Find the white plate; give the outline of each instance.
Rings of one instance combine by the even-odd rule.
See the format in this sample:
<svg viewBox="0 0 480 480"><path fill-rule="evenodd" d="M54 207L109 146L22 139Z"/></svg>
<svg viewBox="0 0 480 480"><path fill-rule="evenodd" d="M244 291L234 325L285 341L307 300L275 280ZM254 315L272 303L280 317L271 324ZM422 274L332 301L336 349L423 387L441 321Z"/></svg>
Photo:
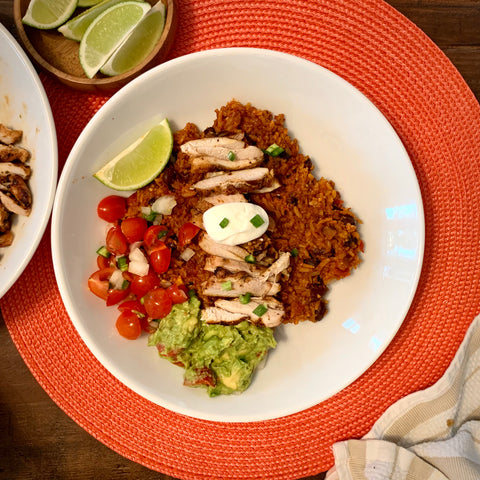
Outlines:
<svg viewBox="0 0 480 480"><path fill-rule="evenodd" d="M12 229L15 236L12 246L0 249L0 298L4 295L24 270L35 251L42 237L49 219L53 203L57 178L57 143L54 123L49 103L40 80L30 61L10 33L0 23L0 122L12 128L23 131L23 138L19 145L29 150L31 154L29 164L32 168L32 176L29 182L33 197L33 207L29 218L16 215Z"/></svg>
<svg viewBox="0 0 480 480"><path fill-rule="evenodd" d="M424 242L424 222L421 196L414 171L403 145L390 125L372 103L344 80L317 65L289 55L256 49L235 48L207 51L179 58L157 67L126 86L105 104L82 132L68 159L60 181L53 212L52 243L55 272L62 297L73 323L92 352L109 371L134 391L159 405L180 413L199 418L220 421L258 421L288 415L314 405L338 392L358 377L376 360L392 339L406 315L415 292L421 268ZM155 349L146 346L146 340L126 341L115 332L116 309L108 309L87 290L87 278L95 269L95 249L104 242L105 225L95 217L98 200L112 192L93 178L92 174L112 155L120 150L156 120L167 117L176 130L190 120L202 128L212 125L216 109L233 98L278 113L285 113L289 130L299 141L302 151L309 154L317 167L317 173L334 180L344 199L362 219L361 233L366 245L363 264L350 277L335 284L329 297L329 312L322 322L282 326L276 332L278 347L270 355L265 368L258 373L249 389L241 395L208 398L204 391L181 386L183 370L159 358Z"/></svg>

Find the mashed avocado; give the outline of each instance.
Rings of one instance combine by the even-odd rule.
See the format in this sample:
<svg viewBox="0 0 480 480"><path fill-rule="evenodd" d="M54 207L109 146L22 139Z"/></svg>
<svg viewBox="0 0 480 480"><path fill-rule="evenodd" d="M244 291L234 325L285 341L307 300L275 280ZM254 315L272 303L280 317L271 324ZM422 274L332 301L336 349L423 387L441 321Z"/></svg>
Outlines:
<svg viewBox="0 0 480 480"><path fill-rule="evenodd" d="M170 361L185 368L184 384L188 386L205 387L210 396L244 391L249 386L254 370L266 355L269 349L276 346L272 329L253 325L246 321L230 326L206 324L200 320L200 302L195 296L188 301L174 306L170 314L160 321L158 329L150 335L148 344L157 346L160 356L166 358Z"/></svg>

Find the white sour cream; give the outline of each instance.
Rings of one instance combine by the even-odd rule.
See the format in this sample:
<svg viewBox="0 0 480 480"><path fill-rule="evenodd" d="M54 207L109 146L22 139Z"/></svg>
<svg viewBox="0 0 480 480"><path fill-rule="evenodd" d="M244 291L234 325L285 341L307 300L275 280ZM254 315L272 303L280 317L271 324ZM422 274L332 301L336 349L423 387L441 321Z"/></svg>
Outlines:
<svg viewBox="0 0 480 480"><path fill-rule="evenodd" d="M232 246L242 244L257 238L264 234L268 227L269 223L268 213L261 207L252 203L242 202L232 202L214 206L207 210L203 215L203 222L205 230L212 239L218 243ZM263 223L257 227L250 221L254 218L254 224L259 217Z"/></svg>

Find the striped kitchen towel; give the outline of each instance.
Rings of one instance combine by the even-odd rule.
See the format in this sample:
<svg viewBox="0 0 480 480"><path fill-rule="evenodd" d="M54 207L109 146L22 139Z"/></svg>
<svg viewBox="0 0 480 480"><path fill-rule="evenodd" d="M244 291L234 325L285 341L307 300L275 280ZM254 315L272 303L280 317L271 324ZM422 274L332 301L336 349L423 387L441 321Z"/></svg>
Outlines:
<svg viewBox="0 0 480 480"><path fill-rule="evenodd" d="M375 424L369 433L359 440L349 440L334 444L335 465L325 477L329 480L480 480L480 315L470 326L460 347L448 369L439 381L429 388L406 396L388 408Z"/></svg>

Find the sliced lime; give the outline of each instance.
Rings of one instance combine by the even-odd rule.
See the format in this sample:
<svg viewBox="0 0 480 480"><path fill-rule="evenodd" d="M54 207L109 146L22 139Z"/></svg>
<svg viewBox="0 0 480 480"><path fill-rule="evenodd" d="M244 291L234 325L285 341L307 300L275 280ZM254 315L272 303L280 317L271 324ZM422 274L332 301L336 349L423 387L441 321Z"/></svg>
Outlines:
<svg viewBox="0 0 480 480"><path fill-rule="evenodd" d="M144 135L134 142L118 155L111 160L102 168L93 176L110 188L117 190L135 190L146 185L159 175L169 161L173 145L173 136L167 119L164 120L152 128Z"/></svg>
<svg viewBox="0 0 480 480"><path fill-rule="evenodd" d="M25 24L40 29L50 29L58 27L69 19L73 13L77 5L77 0L32 0L29 4L26 12L21 21Z"/></svg>
<svg viewBox="0 0 480 480"><path fill-rule="evenodd" d="M78 0L78 7L90 7L99 4L102 0Z"/></svg>
<svg viewBox="0 0 480 480"><path fill-rule="evenodd" d="M164 28L165 22L165 14L166 6L159 0L143 18L133 30L122 44L113 54L104 66L100 70L103 74L112 76L127 72L142 62L152 51L160 38Z"/></svg>
<svg viewBox="0 0 480 480"><path fill-rule="evenodd" d="M97 17L104 11L114 5L126 1L124 0L101 0L95 5L74 17L58 28L58 31L64 35L67 38L78 41L82 41L81 40L88 27L93 21Z"/></svg>
<svg viewBox="0 0 480 480"><path fill-rule="evenodd" d="M80 62L87 77L92 78L105 63L112 54L144 16L151 7L149 3L131 0L119 3L107 9L94 19L85 32L80 43L79 54Z"/></svg>

